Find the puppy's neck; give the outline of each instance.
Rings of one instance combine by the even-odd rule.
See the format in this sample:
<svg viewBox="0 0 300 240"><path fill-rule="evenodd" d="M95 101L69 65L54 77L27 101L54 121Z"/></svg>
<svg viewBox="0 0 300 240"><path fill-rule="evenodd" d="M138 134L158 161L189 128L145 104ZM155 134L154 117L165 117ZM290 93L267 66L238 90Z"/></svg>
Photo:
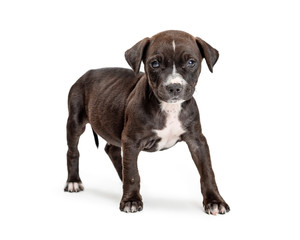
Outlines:
<svg viewBox="0 0 300 240"><path fill-rule="evenodd" d="M173 114L178 115L180 112L182 108L182 106L181 106L184 101L182 100L180 101L178 101L174 103L170 103L162 101L161 100L160 106L162 111L168 114Z"/></svg>

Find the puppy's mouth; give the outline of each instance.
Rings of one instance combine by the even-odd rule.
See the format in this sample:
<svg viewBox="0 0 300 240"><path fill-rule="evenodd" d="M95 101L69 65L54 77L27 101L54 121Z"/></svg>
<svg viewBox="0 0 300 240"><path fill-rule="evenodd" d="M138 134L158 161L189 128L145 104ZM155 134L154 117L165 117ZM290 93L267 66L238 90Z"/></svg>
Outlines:
<svg viewBox="0 0 300 240"><path fill-rule="evenodd" d="M177 96L169 96L169 95L164 93L164 92L159 91L155 94L157 98L157 99L162 102L171 103L182 103L192 98L192 92L189 94L181 94Z"/></svg>
<svg viewBox="0 0 300 240"><path fill-rule="evenodd" d="M185 101L180 97L178 96L174 97L170 97L166 94L162 93L159 91L158 90L157 94L155 94L157 98L160 102L171 103L176 103L180 101Z"/></svg>
<svg viewBox="0 0 300 240"><path fill-rule="evenodd" d="M181 103L185 101L186 100L184 100L180 98L173 98L165 102L169 103L173 103L171 104L177 103Z"/></svg>

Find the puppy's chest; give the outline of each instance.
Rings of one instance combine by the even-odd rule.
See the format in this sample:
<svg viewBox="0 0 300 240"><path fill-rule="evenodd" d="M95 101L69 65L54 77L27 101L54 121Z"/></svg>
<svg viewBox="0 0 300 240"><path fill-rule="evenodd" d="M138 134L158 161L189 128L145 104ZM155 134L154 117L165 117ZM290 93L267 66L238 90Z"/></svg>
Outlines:
<svg viewBox="0 0 300 240"><path fill-rule="evenodd" d="M176 144L177 141L180 140L180 136L185 132L179 119L179 117L181 110L181 104L164 103L161 105L162 111L164 111L166 115L166 119L164 128L160 130L154 129L154 131L160 139L160 140L157 145L157 151L169 148Z"/></svg>

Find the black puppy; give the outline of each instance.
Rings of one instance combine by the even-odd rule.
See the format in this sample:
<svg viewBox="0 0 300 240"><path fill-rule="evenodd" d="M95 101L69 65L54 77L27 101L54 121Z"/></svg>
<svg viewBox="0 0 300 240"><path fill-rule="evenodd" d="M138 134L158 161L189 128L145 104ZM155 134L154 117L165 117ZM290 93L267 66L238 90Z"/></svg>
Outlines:
<svg viewBox="0 0 300 240"><path fill-rule="evenodd" d="M180 31L166 31L140 41L125 53L126 60L133 70L118 68L108 68L88 71L71 88L68 99L69 115L67 126L67 134L68 150L67 154L68 176L65 191L76 192L83 190L78 168L79 162L79 152L77 147L80 136L84 131L87 123L91 123L97 146L98 142L97 134L107 141L105 150L111 159L123 183L123 195L120 205L120 210L126 212L134 212L143 210L143 204L140 192L140 178L137 166L137 159L140 151L147 151L152 152L166 149L171 147L179 141L185 141L188 146L201 177L201 189L203 196L203 203L206 213L215 215L218 213L223 214L229 211L229 207L219 193L211 165L209 150L206 140L202 133L201 128L198 109L193 95L201 69L201 63L204 57L211 73L219 55L218 51L201 39ZM145 73L139 73L140 65L143 60L145 68Z"/></svg>

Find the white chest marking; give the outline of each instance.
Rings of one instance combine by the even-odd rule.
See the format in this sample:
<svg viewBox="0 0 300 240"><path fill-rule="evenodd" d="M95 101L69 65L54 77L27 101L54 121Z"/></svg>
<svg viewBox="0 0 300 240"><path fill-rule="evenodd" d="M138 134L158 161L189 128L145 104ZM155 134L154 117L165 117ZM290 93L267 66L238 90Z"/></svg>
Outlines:
<svg viewBox="0 0 300 240"><path fill-rule="evenodd" d="M166 114L166 122L164 128L160 130L154 130L155 133L156 131L157 136L161 138L161 139L158 143L157 150L160 151L158 150L169 148L173 146L179 139L181 135L185 132L179 120L179 113L180 115L182 100L181 102L175 103L170 103L162 102L161 105L161 110L165 112Z"/></svg>

